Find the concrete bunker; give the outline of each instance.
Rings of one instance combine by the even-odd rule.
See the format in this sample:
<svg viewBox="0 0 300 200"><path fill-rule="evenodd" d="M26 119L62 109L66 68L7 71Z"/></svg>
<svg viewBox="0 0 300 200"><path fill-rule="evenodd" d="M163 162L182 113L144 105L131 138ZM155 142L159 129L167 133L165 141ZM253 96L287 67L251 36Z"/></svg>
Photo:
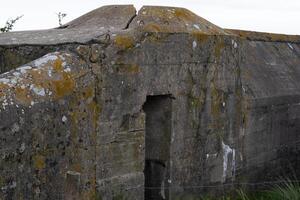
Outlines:
<svg viewBox="0 0 300 200"><path fill-rule="evenodd" d="M169 199L168 188L170 177L170 153L171 131L172 105L172 100L170 95L159 95L155 96L147 96L147 99L143 107L143 109L146 115L145 147L145 167L144 171L145 179L145 200L150 200Z"/></svg>
<svg viewBox="0 0 300 200"><path fill-rule="evenodd" d="M300 114L300 37L247 31L223 29L182 8L144 6L137 12L133 6L114 6L99 8L77 19L60 29L4 33L0 34L0 194L0 199L8 200L13 199L56 200L72 198L77 199L129 200L170 199L198 199L207 194L213 197L233 192L241 186L262 190L262 183L277 181L280 174L284 175L294 170L299 181L300 174L299 166ZM288 162L292 167L286 168ZM144 112L140 111L144 104Z"/></svg>

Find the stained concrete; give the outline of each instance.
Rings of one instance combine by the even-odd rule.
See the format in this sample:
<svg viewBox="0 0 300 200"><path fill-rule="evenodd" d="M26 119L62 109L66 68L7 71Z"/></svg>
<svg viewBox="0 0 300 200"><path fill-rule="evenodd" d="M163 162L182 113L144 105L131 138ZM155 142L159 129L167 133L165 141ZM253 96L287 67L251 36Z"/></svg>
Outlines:
<svg viewBox="0 0 300 200"><path fill-rule="evenodd" d="M223 29L182 8L159 7L146 6L136 13L132 6L106 6L91 12L60 28L38 31L4 33L0 35L0 141L1 145L0 174L0 199L150 199L145 195L147 178L146 166L153 155L167 167L167 175L158 176L163 183L153 185L162 199L197 199L204 195L220 195L234 191L239 187L250 189L262 189L262 182L278 181L279 177L299 177L299 158L300 102L299 73L300 53L299 36L291 36ZM167 102L170 122L149 125L146 120L157 115L153 111L159 110L160 102L152 109L147 109L147 97L170 97ZM171 129L169 143L159 140L149 148L146 137L156 125L160 131L165 123L165 130ZM146 154L162 148L164 154ZM155 174L163 172L154 162ZM150 144L155 142L156 137L152 137Z"/></svg>

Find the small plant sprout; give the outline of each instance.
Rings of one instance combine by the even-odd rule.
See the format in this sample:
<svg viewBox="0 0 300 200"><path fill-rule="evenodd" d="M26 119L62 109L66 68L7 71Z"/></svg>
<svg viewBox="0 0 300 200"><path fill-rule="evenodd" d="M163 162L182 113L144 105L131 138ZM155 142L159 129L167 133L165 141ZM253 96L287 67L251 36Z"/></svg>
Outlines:
<svg viewBox="0 0 300 200"><path fill-rule="evenodd" d="M10 32L13 28L14 27L16 22L24 16L23 15L16 17L17 18L7 20L5 26L1 28L0 27L0 32L4 33L5 32Z"/></svg>
<svg viewBox="0 0 300 200"><path fill-rule="evenodd" d="M64 18L68 15L65 13L60 12L58 13L57 14L59 26L62 26L62 22L63 18Z"/></svg>

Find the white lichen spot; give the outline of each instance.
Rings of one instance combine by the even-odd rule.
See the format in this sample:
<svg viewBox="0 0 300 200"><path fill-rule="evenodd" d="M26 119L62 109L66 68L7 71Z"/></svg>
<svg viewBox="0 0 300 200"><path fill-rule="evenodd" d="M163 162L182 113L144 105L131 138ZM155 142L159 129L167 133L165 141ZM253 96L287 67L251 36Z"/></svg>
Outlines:
<svg viewBox="0 0 300 200"><path fill-rule="evenodd" d="M222 104L224 108L226 105L226 103L224 102Z"/></svg>
<svg viewBox="0 0 300 200"><path fill-rule="evenodd" d="M195 24L194 23L193 27L199 30L200 30L200 29L199 25Z"/></svg>
<svg viewBox="0 0 300 200"><path fill-rule="evenodd" d="M24 152L26 147L25 144L26 143L22 143L19 149L19 152L22 153Z"/></svg>
<svg viewBox="0 0 300 200"><path fill-rule="evenodd" d="M18 124L16 123L14 123L11 129L12 132L14 133L19 132L20 128Z"/></svg>
<svg viewBox="0 0 300 200"><path fill-rule="evenodd" d="M31 106L32 106L36 103L34 101L31 101Z"/></svg>
<svg viewBox="0 0 300 200"><path fill-rule="evenodd" d="M24 109L21 110L22 114L26 114L25 113Z"/></svg>
<svg viewBox="0 0 300 200"><path fill-rule="evenodd" d="M4 191L9 190L7 189L12 189L16 188L17 184L14 180L12 183L11 181L11 184L1 187L1 190Z"/></svg>
<svg viewBox="0 0 300 200"><path fill-rule="evenodd" d="M48 70L48 76L51 77L52 77L52 70Z"/></svg>
<svg viewBox="0 0 300 200"><path fill-rule="evenodd" d="M246 93L246 90L244 86L242 86L243 92Z"/></svg>
<svg viewBox="0 0 300 200"><path fill-rule="evenodd" d="M62 122L66 123L65 122L67 121L67 117L65 116L62 117Z"/></svg>
<svg viewBox="0 0 300 200"><path fill-rule="evenodd" d="M22 74L19 72L13 72L13 75L17 77L18 77Z"/></svg>
<svg viewBox="0 0 300 200"><path fill-rule="evenodd" d="M64 70L64 72L71 72L71 69L68 65Z"/></svg>
<svg viewBox="0 0 300 200"><path fill-rule="evenodd" d="M223 157L223 172L222 181L225 182L226 180L227 173L228 167L228 163L229 163L228 161L229 155L232 155L231 162L231 171L233 178L235 174L235 150L231 148L222 141Z"/></svg>
<svg viewBox="0 0 300 200"><path fill-rule="evenodd" d="M235 48L237 48L237 44L235 40L231 40L232 46Z"/></svg>
<svg viewBox="0 0 300 200"><path fill-rule="evenodd" d="M162 199L166 199L165 190L165 181L162 181L161 184L161 189L160 194L162 198Z"/></svg>
<svg viewBox="0 0 300 200"><path fill-rule="evenodd" d="M234 48L237 48L237 43L235 42L234 44Z"/></svg>
<svg viewBox="0 0 300 200"><path fill-rule="evenodd" d="M216 153L212 154L206 154L206 157L207 159L211 157L216 158L218 154Z"/></svg>
<svg viewBox="0 0 300 200"><path fill-rule="evenodd" d="M287 43L289 47L289 48L293 50L294 49L292 45L289 43Z"/></svg>
<svg viewBox="0 0 300 200"><path fill-rule="evenodd" d="M58 59L59 58L55 55L47 55L45 56L44 56L41 58L34 61L34 65L37 66L38 66L48 63L50 61L54 61Z"/></svg>
<svg viewBox="0 0 300 200"><path fill-rule="evenodd" d="M13 77L12 79L11 77L10 83L14 85L18 83L18 78L17 77Z"/></svg>
<svg viewBox="0 0 300 200"><path fill-rule="evenodd" d="M17 182L15 181L14 180L10 186L10 189L16 188L17 186Z"/></svg>
<svg viewBox="0 0 300 200"><path fill-rule="evenodd" d="M2 107L5 111L6 107L7 105L8 107L8 104L7 99L4 99L2 105Z"/></svg>
<svg viewBox="0 0 300 200"><path fill-rule="evenodd" d="M197 42L195 41L194 40L192 45L193 49L195 49L197 46Z"/></svg>
<svg viewBox="0 0 300 200"><path fill-rule="evenodd" d="M11 83L10 82L10 80L6 78L0 78L0 83L7 84Z"/></svg>
<svg viewBox="0 0 300 200"><path fill-rule="evenodd" d="M27 72L27 70L29 70L33 68L30 66L24 66L17 69L17 70L21 72L23 74Z"/></svg>
<svg viewBox="0 0 300 200"><path fill-rule="evenodd" d="M35 87L33 84L31 88L33 92L37 95L41 96L45 96L45 89L40 87Z"/></svg>

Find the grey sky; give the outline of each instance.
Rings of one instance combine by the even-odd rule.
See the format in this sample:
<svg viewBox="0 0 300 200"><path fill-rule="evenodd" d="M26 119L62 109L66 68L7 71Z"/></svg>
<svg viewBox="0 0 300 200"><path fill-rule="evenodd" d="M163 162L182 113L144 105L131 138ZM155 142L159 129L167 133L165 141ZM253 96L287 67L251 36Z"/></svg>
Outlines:
<svg viewBox="0 0 300 200"><path fill-rule="evenodd" d="M249 30L300 35L300 28L299 24L300 16L300 0L186 0L182 1L172 0L134 0L130 1L122 0L118 1L108 0L52 0L48 1L36 0L0 0L1 4L0 27L3 26L6 20L11 17L15 17L23 14L24 16L17 24L14 30L21 30L42 29L56 27L58 24L56 13L60 11L68 14L67 18L62 22L67 22L85 13L103 5L116 4L134 4L137 9L144 5L158 5L184 7L191 10L200 16L223 28L228 28Z"/></svg>

